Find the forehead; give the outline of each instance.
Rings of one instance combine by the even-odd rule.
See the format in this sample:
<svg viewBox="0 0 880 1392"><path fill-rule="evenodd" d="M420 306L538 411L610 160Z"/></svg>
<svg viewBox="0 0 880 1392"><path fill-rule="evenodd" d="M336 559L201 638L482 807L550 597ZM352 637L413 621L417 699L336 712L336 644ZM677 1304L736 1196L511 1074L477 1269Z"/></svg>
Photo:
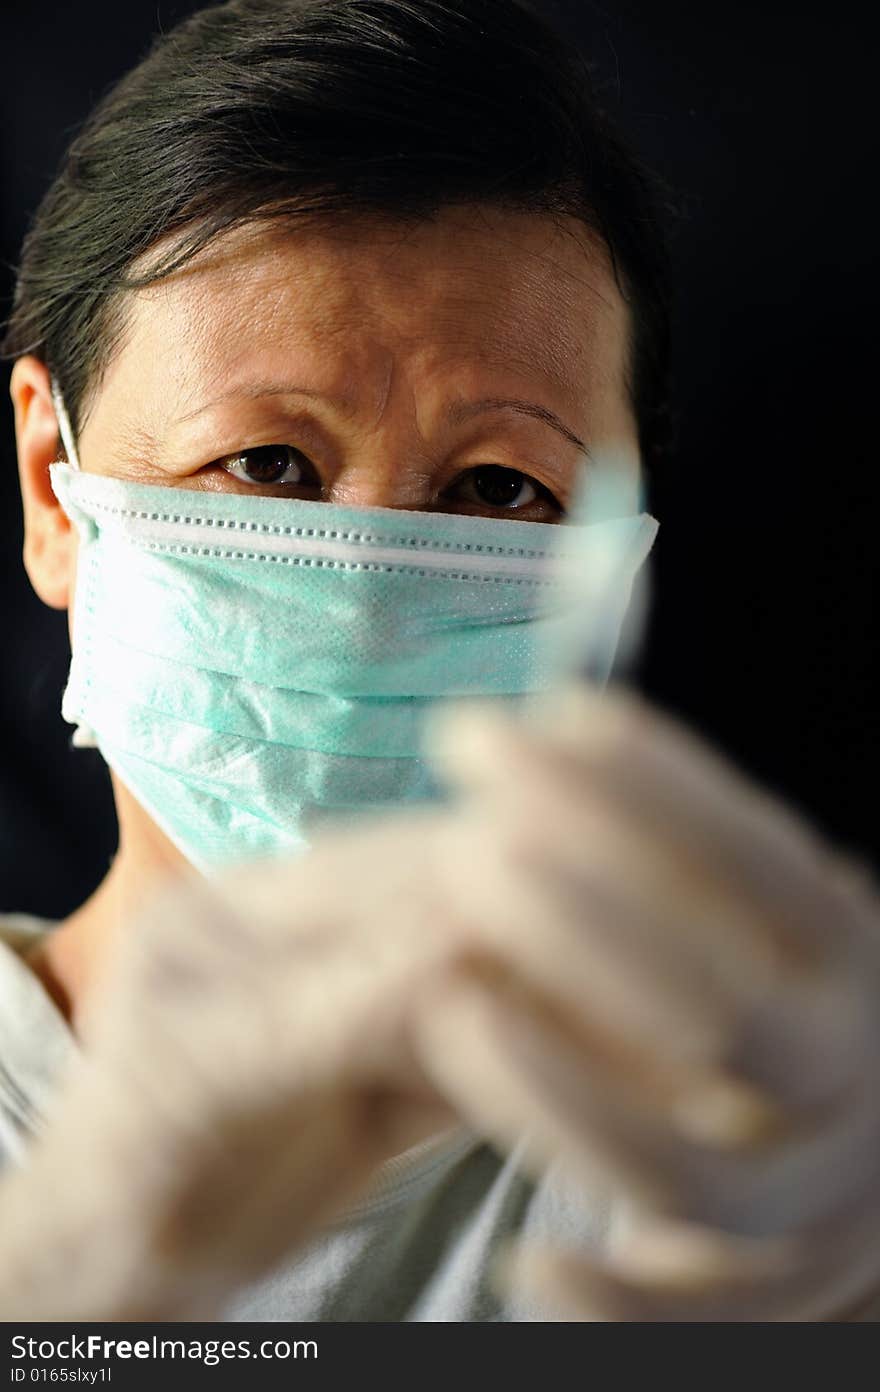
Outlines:
<svg viewBox="0 0 880 1392"><path fill-rule="evenodd" d="M340 394L368 393L381 359L388 373L410 372L422 391L444 391L452 380L466 391L489 375L506 377L512 384L539 383L582 407L601 396L624 397L630 314L615 281L606 243L578 220L481 207L453 207L415 223L359 216L303 223L294 219L250 224L217 237L183 268L132 295L122 349L103 380L113 398L140 399L154 419L165 411L192 409L204 392L250 376L270 378L281 365L307 369L316 388Z"/></svg>

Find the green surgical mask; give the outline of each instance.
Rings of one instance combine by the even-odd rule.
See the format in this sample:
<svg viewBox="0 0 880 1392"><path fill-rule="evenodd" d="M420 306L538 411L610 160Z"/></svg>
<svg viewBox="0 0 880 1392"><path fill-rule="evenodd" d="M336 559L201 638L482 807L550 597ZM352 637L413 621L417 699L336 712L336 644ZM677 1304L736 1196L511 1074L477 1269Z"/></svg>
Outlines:
<svg viewBox="0 0 880 1392"><path fill-rule="evenodd" d="M434 706L458 697L490 696L518 702L552 682L553 634L559 631L561 584L552 564L561 528L551 524L379 508L355 508L295 499L208 493L132 483L52 464L52 486L80 536L71 669L61 712L76 728L74 744L97 746L112 769L186 858L206 874L234 861L301 850L324 821L434 799L442 792L421 751L425 717ZM625 560L605 615L619 632L636 572L650 549L658 524L644 513L580 529L587 550L613 534L616 556Z"/></svg>

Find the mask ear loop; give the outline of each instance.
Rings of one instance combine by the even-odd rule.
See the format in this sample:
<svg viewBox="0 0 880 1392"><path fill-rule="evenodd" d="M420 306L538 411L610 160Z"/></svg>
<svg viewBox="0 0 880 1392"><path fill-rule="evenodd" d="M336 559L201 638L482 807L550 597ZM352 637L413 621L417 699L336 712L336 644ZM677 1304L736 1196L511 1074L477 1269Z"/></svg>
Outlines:
<svg viewBox="0 0 880 1392"><path fill-rule="evenodd" d="M70 467L76 471L82 471L74 441L70 420L57 382L51 376L50 381L51 396L61 439ZM96 734L88 724L79 722L71 738L71 745L76 748L97 748L98 744ZM85 525L84 535L95 532L94 523L88 521Z"/></svg>
<svg viewBox="0 0 880 1392"><path fill-rule="evenodd" d="M79 461L69 417L58 385L54 378L51 378L51 395L60 435L69 463L74 470L81 471L81 466Z"/></svg>

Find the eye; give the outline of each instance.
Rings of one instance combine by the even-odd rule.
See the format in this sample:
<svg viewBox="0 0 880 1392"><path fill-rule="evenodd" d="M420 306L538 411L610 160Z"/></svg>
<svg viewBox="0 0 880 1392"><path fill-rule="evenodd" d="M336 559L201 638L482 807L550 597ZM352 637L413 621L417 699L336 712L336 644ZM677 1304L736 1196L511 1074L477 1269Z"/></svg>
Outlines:
<svg viewBox="0 0 880 1392"><path fill-rule="evenodd" d="M292 446L272 444L244 450L237 454L229 456L218 462L232 476L257 485L284 484L297 484L303 481L303 475L308 466L308 461L301 451Z"/></svg>
<svg viewBox="0 0 880 1392"><path fill-rule="evenodd" d="M527 507L540 500L546 500L561 510L561 506L549 490L527 475L519 471L496 465L487 465L475 468L460 476L453 487L457 497L462 501L487 507L502 508L512 511Z"/></svg>

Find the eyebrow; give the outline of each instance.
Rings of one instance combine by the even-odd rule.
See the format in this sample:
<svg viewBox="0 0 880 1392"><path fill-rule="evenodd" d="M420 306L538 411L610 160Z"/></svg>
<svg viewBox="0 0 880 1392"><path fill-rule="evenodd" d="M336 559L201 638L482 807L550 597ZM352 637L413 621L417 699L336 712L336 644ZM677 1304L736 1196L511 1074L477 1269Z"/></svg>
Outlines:
<svg viewBox="0 0 880 1392"><path fill-rule="evenodd" d="M536 419L550 426L589 456L588 447L561 419L555 412L539 404L518 398L488 398L474 402L457 402L447 411L447 419L454 424L459 424L479 414L495 410L510 410L522 415Z"/></svg>
<svg viewBox="0 0 880 1392"><path fill-rule="evenodd" d="M552 428L589 457L590 452L587 446L553 410L538 403L519 398L492 397L474 401L456 401L446 411L446 420L455 426L478 415L492 411L508 410L538 420ZM352 404L348 398L337 397L298 385L285 383L255 383L248 386L237 387L228 392L177 418L177 423L186 422L226 401L236 399L254 399L278 395L299 396L326 401L349 412Z"/></svg>

